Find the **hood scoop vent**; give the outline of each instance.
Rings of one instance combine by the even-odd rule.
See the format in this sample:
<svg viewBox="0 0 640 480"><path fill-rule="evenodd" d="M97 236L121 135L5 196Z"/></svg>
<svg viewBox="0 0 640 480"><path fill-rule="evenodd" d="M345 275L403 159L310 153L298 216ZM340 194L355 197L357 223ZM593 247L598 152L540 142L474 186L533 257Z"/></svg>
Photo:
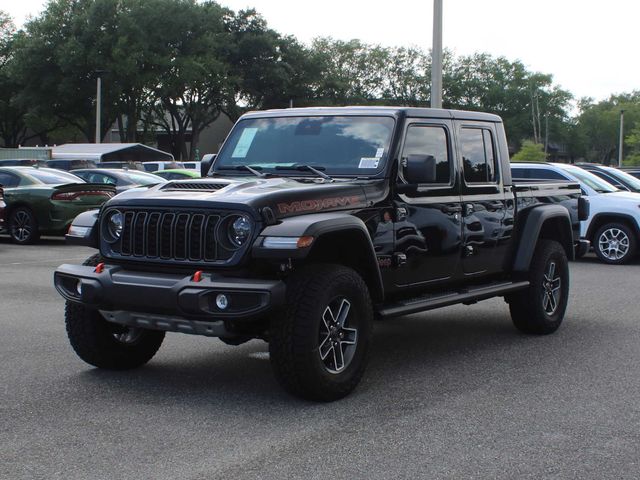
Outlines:
<svg viewBox="0 0 640 480"><path fill-rule="evenodd" d="M230 184L228 183L196 182L185 182L182 181L178 182L169 182L162 187L161 190L184 190L207 191L215 191L226 187Z"/></svg>

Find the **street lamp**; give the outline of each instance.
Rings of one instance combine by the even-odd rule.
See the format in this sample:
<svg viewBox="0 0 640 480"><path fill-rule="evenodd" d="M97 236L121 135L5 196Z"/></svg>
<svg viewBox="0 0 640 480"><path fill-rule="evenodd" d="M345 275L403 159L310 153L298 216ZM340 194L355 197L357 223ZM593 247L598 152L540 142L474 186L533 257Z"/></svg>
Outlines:
<svg viewBox="0 0 640 480"><path fill-rule="evenodd" d="M443 58L442 33L443 0L434 0L433 36L431 76L432 80L431 87L431 108L442 108L442 56Z"/></svg>
<svg viewBox="0 0 640 480"><path fill-rule="evenodd" d="M623 151L623 141L624 135L623 137L624 119L624 112L623 108L620 112L619 142L618 159L618 167L622 167Z"/></svg>
<svg viewBox="0 0 640 480"><path fill-rule="evenodd" d="M95 139L95 143L97 144L101 143L101 75L108 72L104 70L94 70L97 77L96 92L96 122Z"/></svg>

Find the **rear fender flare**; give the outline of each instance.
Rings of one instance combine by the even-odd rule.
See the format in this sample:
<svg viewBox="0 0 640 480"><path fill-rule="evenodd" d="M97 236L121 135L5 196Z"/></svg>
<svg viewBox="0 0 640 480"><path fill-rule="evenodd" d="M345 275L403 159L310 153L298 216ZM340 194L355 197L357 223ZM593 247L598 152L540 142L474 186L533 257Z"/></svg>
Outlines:
<svg viewBox="0 0 640 480"><path fill-rule="evenodd" d="M518 245L514 261L514 271L523 272L529 270L530 263L544 225L548 220L559 219L562 227L566 231L559 231L555 239L563 246L570 260L574 260L573 235L572 226L570 215L567 209L560 205L545 204L533 208L523 220L525 223L518 238Z"/></svg>

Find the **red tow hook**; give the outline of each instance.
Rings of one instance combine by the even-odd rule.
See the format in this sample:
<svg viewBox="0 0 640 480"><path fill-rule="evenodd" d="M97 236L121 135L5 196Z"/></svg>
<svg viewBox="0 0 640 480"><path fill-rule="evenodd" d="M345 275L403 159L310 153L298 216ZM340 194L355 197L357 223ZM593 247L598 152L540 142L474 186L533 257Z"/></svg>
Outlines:
<svg viewBox="0 0 640 480"><path fill-rule="evenodd" d="M200 270L198 271L196 271L192 277L192 281L195 282L200 282L202 279L202 273L204 273Z"/></svg>
<svg viewBox="0 0 640 480"><path fill-rule="evenodd" d="M100 274L98 273L102 273L104 269L104 263L98 263L95 268L94 272Z"/></svg>

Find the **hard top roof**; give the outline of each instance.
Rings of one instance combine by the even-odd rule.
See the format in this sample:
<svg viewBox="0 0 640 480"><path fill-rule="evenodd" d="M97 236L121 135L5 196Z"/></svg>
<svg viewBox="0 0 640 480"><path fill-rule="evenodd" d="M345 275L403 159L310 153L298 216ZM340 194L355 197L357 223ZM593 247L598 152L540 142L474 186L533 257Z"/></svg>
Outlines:
<svg viewBox="0 0 640 480"><path fill-rule="evenodd" d="M371 106L348 106L346 107L312 107L268 110L249 112L245 114L242 118L257 118L303 116L346 115L370 115L379 116L384 115L398 117L403 116L412 117L429 118L475 120L493 122L502 122L499 116L489 113L459 110L424 108L417 107Z"/></svg>

